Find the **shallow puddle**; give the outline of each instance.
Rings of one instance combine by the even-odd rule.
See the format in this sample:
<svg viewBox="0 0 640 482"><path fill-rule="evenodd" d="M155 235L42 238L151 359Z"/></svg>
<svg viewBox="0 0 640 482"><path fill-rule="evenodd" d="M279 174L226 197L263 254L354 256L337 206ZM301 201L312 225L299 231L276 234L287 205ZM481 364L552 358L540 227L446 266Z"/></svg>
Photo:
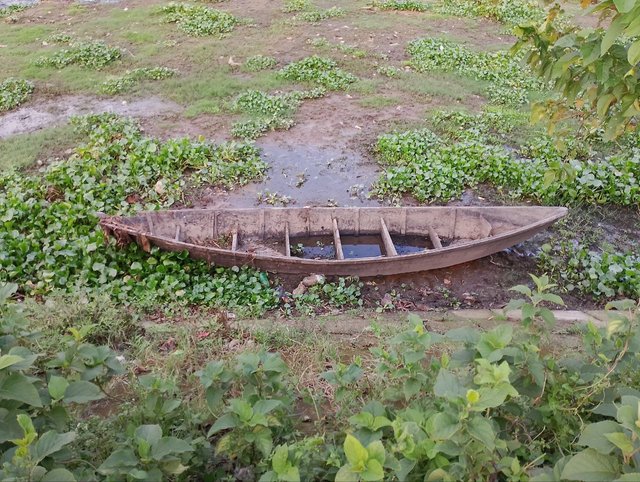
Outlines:
<svg viewBox="0 0 640 482"><path fill-rule="evenodd" d="M293 145L260 140L256 144L261 148L263 160L269 164L268 176L262 183L253 183L243 188L227 193L214 193L201 199L198 205L209 207L254 207L259 204L259 197L268 198L268 194L279 194L273 200L275 206L282 206L282 196L289 197L292 206L375 206L381 204L375 199L369 199L369 188L378 176L378 170L375 163L354 150L331 149L315 146L311 144ZM263 201L262 205L269 206L268 202Z"/></svg>

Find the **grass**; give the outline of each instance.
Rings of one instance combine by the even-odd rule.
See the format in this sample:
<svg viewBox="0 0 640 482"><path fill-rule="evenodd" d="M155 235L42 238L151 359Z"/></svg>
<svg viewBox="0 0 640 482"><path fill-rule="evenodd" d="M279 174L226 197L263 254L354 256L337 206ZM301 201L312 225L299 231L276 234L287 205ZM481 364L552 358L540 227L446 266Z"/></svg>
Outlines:
<svg viewBox="0 0 640 482"><path fill-rule="evenodd" d="M65 125L64 126L52 127L33 133L19 134L6 139L0 140L0 172L4 172L11 169L18 169L31 166L38 160L45 160L56 155L62 155L64 151L78 143L79 137L74 134L72 126Z"/></svg>

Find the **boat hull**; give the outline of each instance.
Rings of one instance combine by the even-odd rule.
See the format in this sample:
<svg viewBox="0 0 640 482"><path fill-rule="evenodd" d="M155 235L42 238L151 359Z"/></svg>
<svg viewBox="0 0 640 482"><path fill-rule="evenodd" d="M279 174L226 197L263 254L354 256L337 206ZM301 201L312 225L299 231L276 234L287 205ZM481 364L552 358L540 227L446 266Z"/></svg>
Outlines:
<svg viewBox="0 0 640 482"><path fill-rule="evenodd" d="M547 211L535 222L494 235L441 248L428 250L418 253L370 258L348 259L307 259L290 256L276 256L200 245L143 231L135 226L128 226L116 221L127 218L106 218L100 221L107 234L113 234L119 239L134 240L147 251L151 245L169 251L187 251L192 258L205 261L212 265L229 267L246 265L272 272L291 274L303 274L316 273L325 275L370 277L419 272L448 267L488 256L527 240L535 234L546 228L566 214L566 208L553 208L553 211ZM474 213L487 209L493 214L502 209L507 210L516 208L499 208L468 208ZM408 208L412 210L425 210L425 216L429 209L442 209L444 208ZM504 211L511 216L517 215L515 211ZM551 209L545 208L527 207L522 209ZM391 208L379 208L388 213ZM183 210L191 215L195 210ZM350 208L371 210L377 208ZM327 208L309 208L313 209L329 209ZM451 208L461 210L466 208ZM407 208L395 208L401 210Z"/></svg>

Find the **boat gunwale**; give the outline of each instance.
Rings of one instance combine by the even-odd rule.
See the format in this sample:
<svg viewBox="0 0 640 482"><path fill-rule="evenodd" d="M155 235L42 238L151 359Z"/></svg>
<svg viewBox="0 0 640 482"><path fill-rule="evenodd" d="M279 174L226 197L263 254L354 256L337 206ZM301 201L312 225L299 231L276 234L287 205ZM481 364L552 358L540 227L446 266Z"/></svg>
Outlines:
<svg viewBox="0 0 640 482"><path fill-rule="evenodd" d="M359 265L373 262L380 263L396 262L400 258L404 260L431 257L438 254L460 251L471 246L478 247L515 236L520 233L544 227L553 223L565 216L569 210L565 207L557 206L500 206L492 207L452 206L451 209L475 210L480 209L528 208L555 209L555 214L535 222L500 234L445 247L438 249L429 249L421 252L392 256L384 256L342 259L317 259L267 255L201 245L180 241L163 236L159 236L118 223L108 223L113 218L118 218L124 216L108 216L100 220L100 225L109 229L123 231L132 236L144 236L149 240L160 240L176 247L181 247L188 251L192 248L204 250L213 254L223 255L268 261L286 261L292 264L331 265ZM254 211L258 208L223 208L219 209L187 209L156 211L145 211L137 213L135 217L158 212L173 213L192 213L196 211ZM282 210L301 209L320 209L333 210L337 208L320 207L316 208L261 208L265 209ZM420 206L408 208L417 208L428 209L434 207ZM364 209L391 209L389 208L365 207ZM447 206L437 206L437 208L447 208Z"/></svg>

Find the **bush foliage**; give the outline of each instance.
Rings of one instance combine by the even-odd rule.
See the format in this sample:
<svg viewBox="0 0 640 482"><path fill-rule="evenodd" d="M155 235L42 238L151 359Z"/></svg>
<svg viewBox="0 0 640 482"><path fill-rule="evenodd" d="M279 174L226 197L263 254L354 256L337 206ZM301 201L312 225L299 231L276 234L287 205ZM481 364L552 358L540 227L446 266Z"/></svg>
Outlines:
<svg viewBox="0 0 640 482"><path fill-rule="evenodd" d="M163 377L158 373L126 374L121 359L112 349L88 342L92 327L72 328L57 352L39 357L31 350L37 337L17 305L6 302L18 286L0 284L0 418L4 426L0 436L1 475L3 479L78 480L160 480L174 477L225 480L351 480L510 480L634 480L640 470L630 453L637 450L638 369L640 309L632 301L613 303L612 320L606 327L583 326L578 350L565 350L552 344L547 335L555 321L547 306L563 302L549 290L548 278L534 278L536 287L518 286L513 289L524 296L511 302L507 309L520 308L524 316L520 330L502 323L487 331L465 326L440 334L426 331L422 320L412 315L409 326L392 337L378 337L364 363L361 355L346 363L334 359L320 376L331 389L309 401L286 360L263 346L241 350L223 359L207 359L198 370L180 374L189 387L188 396L176 379ZM109 394L114 376L123 377L136 395L136 403L113 402L118 408L111 415L83 418L82 409ZM305 404L331 412L328 425L303 427L297 415Z"/></svg>

